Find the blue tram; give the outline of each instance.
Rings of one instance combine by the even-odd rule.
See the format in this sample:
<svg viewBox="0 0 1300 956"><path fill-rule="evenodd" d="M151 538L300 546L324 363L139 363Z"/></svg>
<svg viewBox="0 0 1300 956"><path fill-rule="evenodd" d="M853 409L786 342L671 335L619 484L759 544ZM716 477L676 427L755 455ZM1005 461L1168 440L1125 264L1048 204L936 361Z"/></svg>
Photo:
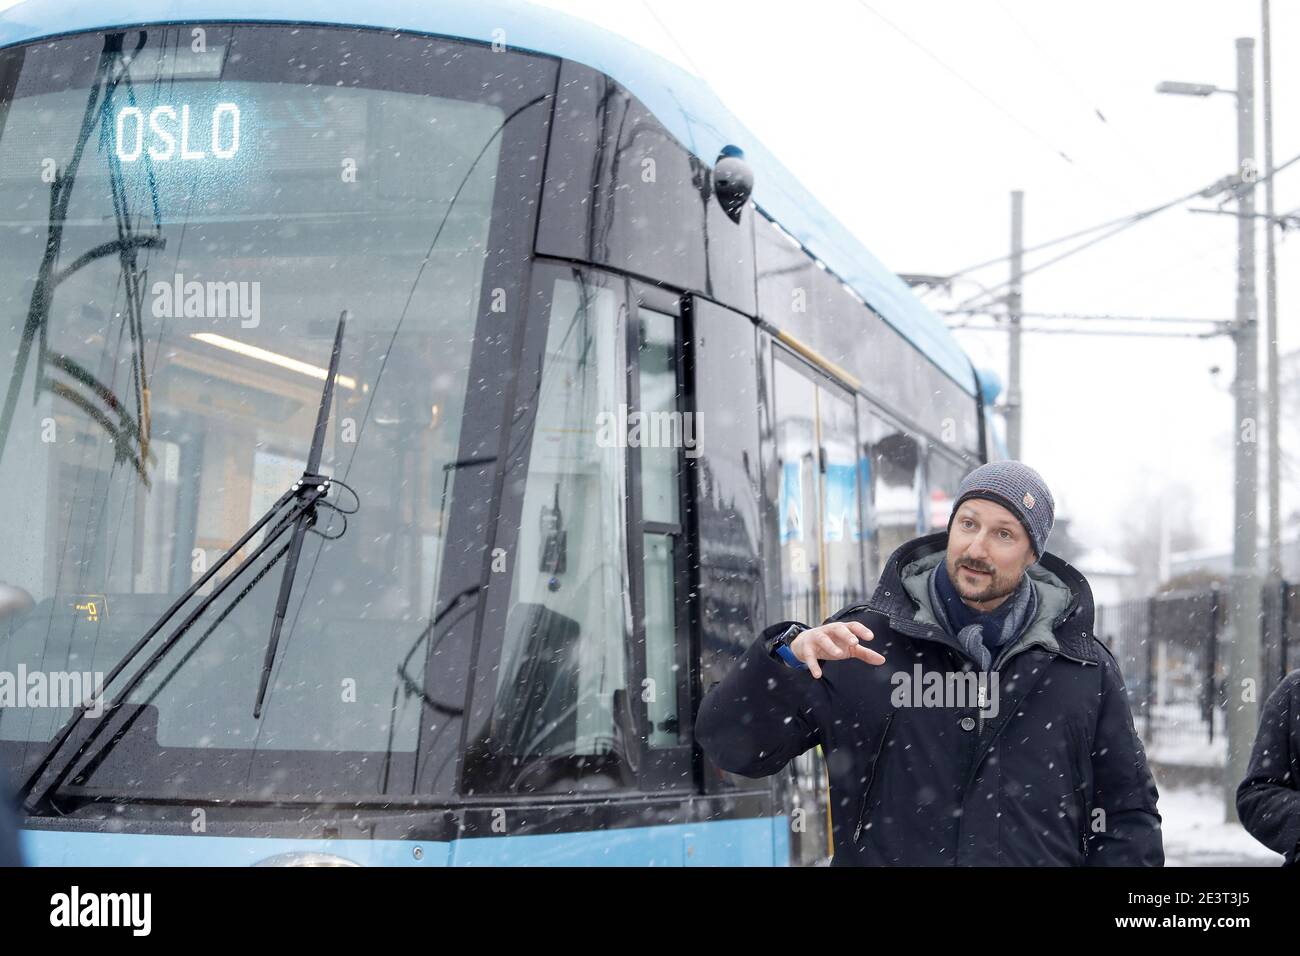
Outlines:
<svg viewBox="0 0 1300 956"><path fill-rule="evenodd" d="M345 10L293 0L134 0L107 5L31 0L0 14L0 483L8 502L0 559L0 761L24 803L24 849L31 864L797 864L823 862L830 846L824 769L815 750L773 778L746 779L712 767L691 741L697 703L769 619L818 619L865 595L893 546L944 521L958 479L990 454L989 390L944 326L757 142L698 79L598 29L523 4L375 1Z"/></svg>

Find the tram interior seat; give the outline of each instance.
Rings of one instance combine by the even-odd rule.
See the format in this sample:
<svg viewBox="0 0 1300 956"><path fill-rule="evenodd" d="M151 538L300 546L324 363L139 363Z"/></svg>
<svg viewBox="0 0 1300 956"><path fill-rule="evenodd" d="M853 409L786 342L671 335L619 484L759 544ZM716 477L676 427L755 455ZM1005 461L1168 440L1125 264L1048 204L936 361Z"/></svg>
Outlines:
<svg viewBox="0 0 1300 956"><path fill-rule="evenodd" d="M510 791L538 792L610 790L627 782L601 771L609 765L611 755L620 758L625 749L617 726L615 736L598 738L609 750L592 753L579 738L579 715L581 708L596 705L595 697L583 697L581 663L581 623L538 603L519 602L508 613L502 673L487 736L470 746L470 758L489 759L494 767L494 786ZM611 692L609 703L617 721L619 697L622 687ZM624 761L616 758L615 767L623 769Z"/></svg>
<svg viewBox="0 0 1300 956"><path fill-rule="evenodd" d="M495 717L492 735L500 752L522 757L540 756L569 750L576 737L580 677L577 656L581 628L577 621L537 603L519 603L510 610L507 621L505 650L513 653L502 678L494 711Z"/></svg>

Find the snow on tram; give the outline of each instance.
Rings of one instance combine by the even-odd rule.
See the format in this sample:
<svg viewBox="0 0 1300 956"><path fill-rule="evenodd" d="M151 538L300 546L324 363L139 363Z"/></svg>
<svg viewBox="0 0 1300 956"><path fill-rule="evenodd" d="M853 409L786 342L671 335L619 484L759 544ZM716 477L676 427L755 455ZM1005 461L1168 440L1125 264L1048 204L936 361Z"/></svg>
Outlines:
<svg viewBox="0 0 1300 956"><path fill-rule="evenodd" d="M814 749L771 778L747 779L711 766L691 735L697 703L770 619L819 619L862 598L894 546L943 522L959 477L989 456L992 391L943 324L734 119L700 80L615 36L527 4L379 0L347 7L290 0L31 0L0 14L0 483L9 502L0 557L0 760L24 806L23 848L30 864L479 865L483 864L776 865L824 862L830 847L824 765Z"/></svg>

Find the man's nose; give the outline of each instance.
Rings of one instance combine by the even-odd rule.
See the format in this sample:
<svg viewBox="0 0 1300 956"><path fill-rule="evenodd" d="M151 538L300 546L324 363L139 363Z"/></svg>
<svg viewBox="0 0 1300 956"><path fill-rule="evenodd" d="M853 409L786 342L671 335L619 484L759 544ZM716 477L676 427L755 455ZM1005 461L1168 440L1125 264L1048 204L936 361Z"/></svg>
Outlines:
<svg viewBox="0 0 1300 956"><path fill-rule="evenodd" d="M968 548L967 559L973 562L987 563L988 551L986 546L985 533L981 530L971 542Z"/></svg>

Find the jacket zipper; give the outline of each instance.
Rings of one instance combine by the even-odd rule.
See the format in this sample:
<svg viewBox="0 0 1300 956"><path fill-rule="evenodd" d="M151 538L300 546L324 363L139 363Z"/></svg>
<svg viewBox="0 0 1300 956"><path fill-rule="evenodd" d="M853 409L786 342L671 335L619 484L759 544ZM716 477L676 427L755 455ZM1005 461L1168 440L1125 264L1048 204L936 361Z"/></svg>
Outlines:
<svg viewBox="0 0 1300 956"><path fill-rule="evenodd" d="M873 760L871 773L869 777L860 808L859 817L854 831L853 838L855 844L858 842L864 826L866 813L869 803L879 765L895 713L891 712L888 716Z"/></svg>
<svg viewBox="0 0 1300 956"><path fill-rule="evenodd" d="M1080 808L1082 819L1082 828L1080 834L1080 848L1081 856L1086 859L1089 854L1088 837L1088 832L1090 824L1086 800L1081 787L1076 790L1076 799Z"/></svg>
<svg viewBox="0 0 1300 956"><path fill-rule="evenodd" d="M1081 815L1080 850L1085 859L1089 855L1088 836L1090 825L1088 800L1085 788L1087 779L1083 764L1087 749L1078 732L1067 724L1067 730L1071 743L1071 776L1075 786L1075 798Z"/></svg>

